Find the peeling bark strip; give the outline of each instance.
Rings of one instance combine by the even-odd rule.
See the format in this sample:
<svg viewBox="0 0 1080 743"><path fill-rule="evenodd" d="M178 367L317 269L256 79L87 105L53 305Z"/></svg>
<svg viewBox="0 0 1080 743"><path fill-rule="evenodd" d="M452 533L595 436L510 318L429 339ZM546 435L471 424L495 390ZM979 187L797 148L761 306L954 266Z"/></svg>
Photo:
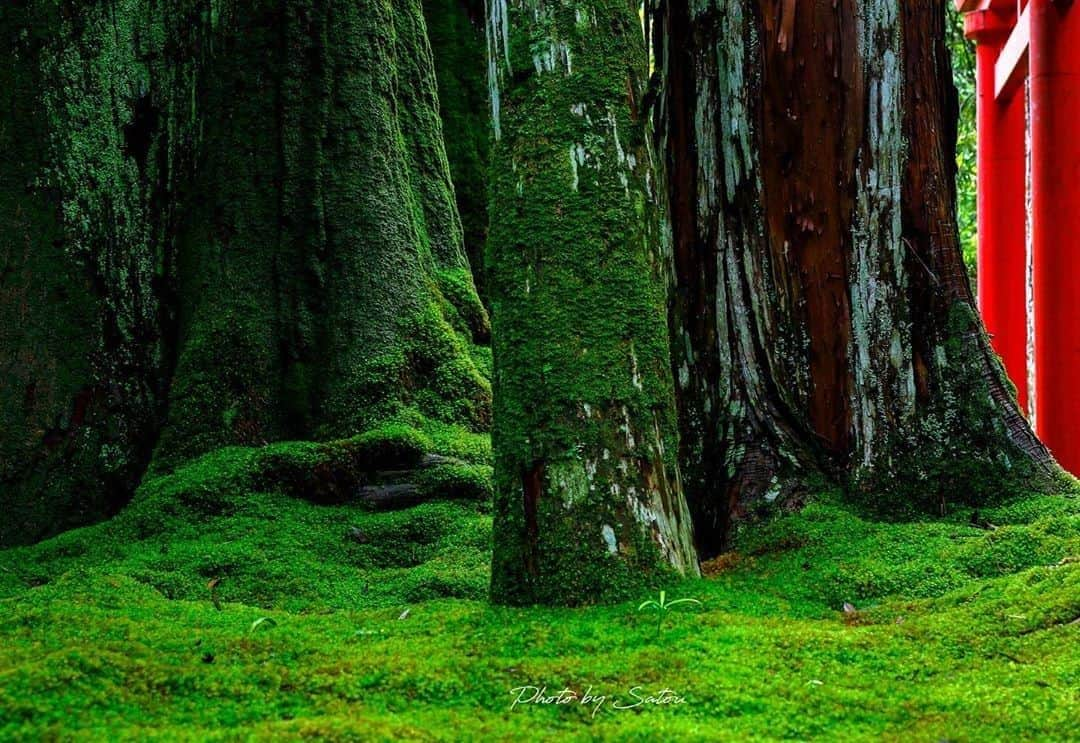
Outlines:
<svg viewBox="0 0 1080 743"><path fill-rule="evenodd" d="M1005 481L1054 471L1049 458L1016 408L974 310L958 247L950 162L955 114L947 60L942 3L883 0L800 3L789 0L702 0L692 3L650 3L659 92L654 111L670 210L671 332L681 435L680 457L699 547L705 557L722 549L729 522L762 501L784 500L821 475L860 488L892 491L900 507L944 491L972 501L993 497Z"/></svg>
<svg viewBox="0 0 1080 743"><path fill-rule="evenodd" d="M852 221L851 261L852 349L855 388L853 396L855 447L851 457L856 470L873 471L875 456L889 456L890 439L913 423L915 393L911 358L910 313L907 302L906 250L901 234L901 174L906 153L901 124L904 79L901 58L899 0L879 0L863 4L862 14L848 19L857 29L861 87L865 102L862 139L855 190L856 209ZM950 206L951 228L955 234L955 208ZM929 161L918 161L917 168L934 167ZM924 54L922 46L912 53ZM955 259L961 260L958 246Z"/></svg>
<svg viewBox="0 0 1080 743"><path fill-rule="evenodd" d="M743 514L745 504L791 496L797 474L819 466L814 451L829 440L805 428L814 391L808 363L809 337L800 322L806 306L792 294L804 277L788 267L787 232L803 243L815 236L789 205L789 194L778 194L773 201L777 214L771 223L766 189L783 178L794 159L780 151L771 163L762 163L764 66L763 47L777 45L777 26L770 20L771 35L763 33L760 9L747 4L725 3L669 4L653 20L658 71L664 78L656 112L671 207L673 296L670 318L680 420L681 458L701 556L722 552L731 517ZM774 76L770 90L778 97L770 109L786 117L782 81ZM783 43L799 44L797 28ZM817 303L824 309L826 293Z"/></svg>
<svg viewBox="0 0 1080 743"><path fill-rule="evenodd" d="M489 70L495 132L488 253L495 363L495 538L492 585L494 599L511 603L582 603L634 595L673 571L697 573L691 527L677 467L677 432L661 273L661 240L651 154L639 106L648 72L641 27L634 3L600 0L569 3L538 0L490 0L488 7Z"/></svg>

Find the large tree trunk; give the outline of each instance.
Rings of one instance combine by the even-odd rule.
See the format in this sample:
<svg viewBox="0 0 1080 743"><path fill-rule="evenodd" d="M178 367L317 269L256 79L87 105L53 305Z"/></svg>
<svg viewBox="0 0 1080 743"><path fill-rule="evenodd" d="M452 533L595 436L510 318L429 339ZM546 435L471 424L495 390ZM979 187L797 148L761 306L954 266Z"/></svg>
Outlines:
<svg viewBox="0 0 1080 743"><path fill-rule="evenodd" d="M161 470L220 445L260 443L287 437L323 438L353 434L392 417L421 416L477 427L488 425L490 392L470 345L490 332L469 273L443 143L432 63L420 1L329 3L318 0L169 0L157 3L117 0L75 4L40 1L0 9L0 36L11 50L1 70L5 112L0 127L0 455L0 475L8 517L0 523L0 543L36 538L70 523L97 517L125 500L149 462Z"/></svg>
<svg viewBox="0 0 1080 743"><path fill-rule="evenodd" d="M133 488L149 458L163 399L161 330L157 299L161 254L155 249L161 222L149 218L151 202L162 193L144 185L144 170L157 167L138 135L138 124L150 114L139 102L148 80L127 27L117 28L116 15L131 16L134 4L96 4L81 13L62 3L7 3L0 11L0 41L6 50L0 71L0 425L0 487L4 517L0 519L0 546L41 536L105 514Z"/></svg>
<svg viewBox="0 0 1080 743"><path fill-rule="evenodd" d="M338 436L365 429L411 405L430 415L481 425L487 422L487 386L465 350L466 336L487 337L486 317L472 287L442 141L432 64L418 1L393 4L265 0L221 18L210 37L226 49L198 65L192 93L201 137L177 222L177 292L180 298L179 353L159 460L174 461L225 443ZM184 90L163 79L168 118L186 118ZM186 67L198 52L194 38L191 46L176 49L178 67Z"/></svg>
<svg viewBox="0 0 1080 743"><path fill-rule="evenodd" d="M681 427L684 481L702 555L723 551L730 524L765 502L793 502L814 482L839 481L856 493L873 493L874 504L903 508L980 502L1017 483L1059 473L1020 412L974 308L957 240L954 184L955 103L944 39L944 4L935 0L802 3L793 0L713 1L658 4L650 11L660 94L655 110L671 212L673 295L671 322Z"/></svg>
<svg viewBox="0 0 1080 743"><path fill-rule="evenodd" d="M676 570L696 573L697 565L676 461L677 439L660 259L660 234L650 151L641 104L648 71L640 22L634 2L583 2L573 6L529 0L490 0L488 30L494 125L491 219L488 250L495 365L495 409L493 439L496 461L495 542L492 583L494 597L501 601L578 603L626 596Z"/></svg>

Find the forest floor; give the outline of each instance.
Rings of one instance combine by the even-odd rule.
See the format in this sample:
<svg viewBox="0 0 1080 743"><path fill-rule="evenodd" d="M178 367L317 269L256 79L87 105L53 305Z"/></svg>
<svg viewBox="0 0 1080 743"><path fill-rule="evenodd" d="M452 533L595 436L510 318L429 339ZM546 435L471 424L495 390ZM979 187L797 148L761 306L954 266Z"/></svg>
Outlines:
<svg viewBox="0 0 1080 743"><path fill-rule="evenodd" d="M434 502L382 514L356 505L319 505L257 486L243 474L252 450L223 450L144 486L128 508L108 522L71 531L32 547L0 551L0 740L90 739L187 740L306 738L322 740L673 739L677 740L864 739L910 741L1068 740L1080 732L1080 498L1017 495L978 513L961 508L946 516L885 521L860 512L834 494L821 494L798 513L781 515L741 531L735 551L708 566L711 576L667 585L667 599L692 598L661 617L639 603L575 609L511 609L486 603L491 517L477 501ZM535 685L551 700L566 688L565 704L530 702Z"/></svg>

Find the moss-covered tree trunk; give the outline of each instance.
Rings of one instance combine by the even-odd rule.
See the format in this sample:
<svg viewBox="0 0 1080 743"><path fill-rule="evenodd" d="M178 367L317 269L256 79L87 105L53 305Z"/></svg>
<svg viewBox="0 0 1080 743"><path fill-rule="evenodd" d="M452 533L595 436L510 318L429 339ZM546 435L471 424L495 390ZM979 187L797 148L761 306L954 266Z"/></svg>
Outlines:
<svg viewBox="0 0 1080 743"><path fill-rule="evenodd" d="M678 445L661 276L660 216L655 207L652 162L641 105L648 73L642 29L635 4L626 0L568 3L493 0L489 5L488 31L494 132L491 219L488 249L494 349L496 493L493 596L501 601L578 603L624 596L675 571L696 573L697 567L676 459Z"/></svg>
<svg viewBox="0 0 1080 743"><path fill-rule="evenodd" d="M91 3L81 10L63 2L6 3L0 10L0 40L5 50L0 67L0 507L0 546L30 539L107 514L135 486L150 456L164 396L159 295L161 278L160 223L149 216L158 193L146 182L159 163L147 153L137 124L150 115L142 100L149 78L132 38L136 2Z"/></svg>
<svg viewBox="0 0 1080 743"><path fill-rule="evenodd" d="M650 13L658 72L657 128L671 207L673 290L672 327L685 481L700 549L706 556L724 549L729 523L768 501L793 502L816 481L841 481L879 505L904 507L979 502L1033 476L1056 474L1056 467L1025 421L976 313L957 240L954 182L955 99L944 41L944 4L933 0L803 3L791 0L713 1L657 4Z"/></svg>
<svg viewBox="0 0 1080 743"><path fill-rule="evenodd" d="M434 58L446 152L452 175L455 194L463 228L465 248L479 294L486 303L487 296L484 279L483 256L488 226L487 174L491 123L487 95L487 74L484 10L484 0L423 0L424 11Z"/></svg>
<svg viewBox="0 0 1080 743"><path fill-rule="evenodd" d="M431 54L419 0L331 3L324 0L102 0L85 4L35 0L0 9L0 36L11 51L0 70L4 107L0 135L0 476L7 518L0 522L0 544L36 538L70 523L98 517L124 501L149 463L161 470L218 446L351 435L391 418L431 418L482 429L489 423L490 388L483 371L485 352L473 346L490 332L469 271L443 143Z"/></svg>
<svg viewBox="0 0 1080 743"><path fill-rule="evenodd" d="M418 3L331 3L270 0L219 17L212 37L227 50L200 65L193 89L200 138L177 226L178 361L171 388L168 422L159 447L162 459L176 459L228 443L256 444L273 439L341 436L364 429L408 406L430 415L481 425L487 421L487 388L468 353L467 341L487 334L486 318L472 287L444 151L431 58ZM198 52L178 49L181 65ZM190 115L182 110L169 110L169 118Z"/></svg>

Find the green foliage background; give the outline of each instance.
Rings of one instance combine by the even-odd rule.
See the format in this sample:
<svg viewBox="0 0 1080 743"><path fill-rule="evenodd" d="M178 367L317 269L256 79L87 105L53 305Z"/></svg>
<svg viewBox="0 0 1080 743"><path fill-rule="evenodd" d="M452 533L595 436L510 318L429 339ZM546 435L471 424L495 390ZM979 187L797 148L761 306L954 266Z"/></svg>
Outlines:
<svg viewBox="0 0 1080 743"><path fill-rule="evenodd" d="M977 229L976 216L976 108L975 85L975 57L973 45L964 38L962 17L950 4L948 15L947 41L952 55L954 83L957 89L959 101L959 117L956 150L957 172L957 215L962 252L970 275L974 279L976 270Z"/></svg>

